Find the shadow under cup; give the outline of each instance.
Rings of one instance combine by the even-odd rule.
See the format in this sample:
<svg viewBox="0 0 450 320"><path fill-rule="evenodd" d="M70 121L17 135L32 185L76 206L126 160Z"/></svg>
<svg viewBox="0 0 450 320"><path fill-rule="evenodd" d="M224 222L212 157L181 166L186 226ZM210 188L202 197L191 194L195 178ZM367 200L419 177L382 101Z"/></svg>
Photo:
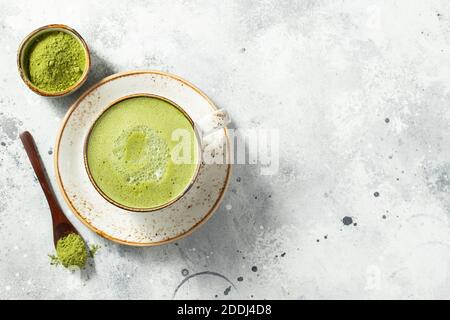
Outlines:
<svg viewBox="0 0 450 320"><path fill-rule="evenodd" d="M92 124L84 143L84 163L90 180L95 188L105 200L118 207L132 212L147 212L162 209L174 203L185 195L194 183L198 175L201 161L201 148L199 134L193 121L185 110L173 102L164 97L148 94L133 94L118 99L105 108Z"/></svg>

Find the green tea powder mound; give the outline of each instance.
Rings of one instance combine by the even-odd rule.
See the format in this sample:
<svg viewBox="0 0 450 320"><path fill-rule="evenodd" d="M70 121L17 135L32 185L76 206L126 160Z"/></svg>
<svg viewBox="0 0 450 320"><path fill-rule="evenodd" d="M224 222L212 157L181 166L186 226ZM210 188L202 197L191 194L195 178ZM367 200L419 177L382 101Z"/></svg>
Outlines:
<svg viewBox="0 0 450 320"><path fill-rule="evenodd" d="M83 240L79 235L74 233L71 233L66 236L58 240L56 248L57 258L58 260L64 267L75 266L82 268L85 266L88 256L88 252L85 244Z"/></svg>
<svg viewBox="0 0 450 320"><path fill-rule="evenodd" d="M70 87L80 80L86 66L86 58L84 48L78 39L67 33L59 31L51 31L38 36L29 47L26 58L28 63L28 75L31 82L38 88L47 92L60 92Z"/></svg>

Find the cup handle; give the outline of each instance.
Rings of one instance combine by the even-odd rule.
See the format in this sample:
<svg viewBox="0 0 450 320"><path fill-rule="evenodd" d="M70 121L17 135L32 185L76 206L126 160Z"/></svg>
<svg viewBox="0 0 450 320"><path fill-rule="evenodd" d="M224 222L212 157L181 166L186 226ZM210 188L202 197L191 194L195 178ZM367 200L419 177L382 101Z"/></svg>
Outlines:
<svg viewBox="0 0 450 320"><path fill-rule="evenodd" d="M200 135L202 139L207 136L217 131L226 127L231 121L229 116L227 112L223 109L219 109L203 117L195 124Z"/></svg>

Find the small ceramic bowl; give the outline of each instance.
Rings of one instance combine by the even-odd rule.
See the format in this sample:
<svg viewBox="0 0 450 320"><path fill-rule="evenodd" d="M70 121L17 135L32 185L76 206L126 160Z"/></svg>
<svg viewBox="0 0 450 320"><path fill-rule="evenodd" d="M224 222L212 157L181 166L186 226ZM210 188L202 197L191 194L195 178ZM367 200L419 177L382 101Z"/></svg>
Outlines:
<svg viewBox="0 0 450 320"><path fill-rule="evenodd" d="M79 33L73 29L63 24L51 24L39 28L33 31L27 36L25 38L20 45L17 56L17 61L18 69L22 79L29 88L36 93L42 96L53 97L59 97L71 94L79 88L86 81L91 65L89 49L86 43ZM62 91L54 92L48 92L38 88L29 79L25 64L25 54L28 48L37 37L47 32L51 32L53 31L61 31L71 35L76 38L80 42L84 49L86 58L86 65L83 73L78 81L68 88Z"/></svg>

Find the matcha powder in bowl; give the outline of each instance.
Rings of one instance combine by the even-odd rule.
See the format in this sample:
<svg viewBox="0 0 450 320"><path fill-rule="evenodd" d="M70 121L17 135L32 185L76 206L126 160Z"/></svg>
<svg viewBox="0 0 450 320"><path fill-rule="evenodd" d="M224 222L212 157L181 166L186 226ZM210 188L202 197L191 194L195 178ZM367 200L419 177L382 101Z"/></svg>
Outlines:
<svg viewBox="0 0 450 320"><path fill-rule="evenodd" d="M19 50L18 62L21 75L27 85L34 91L39 94L46 96L60 96L73 92L86 80L90 62L87 46L80 36L72 29L66 26L61 25L57 28L50 25L36 30L27 37L22 44Z"/></svg>

